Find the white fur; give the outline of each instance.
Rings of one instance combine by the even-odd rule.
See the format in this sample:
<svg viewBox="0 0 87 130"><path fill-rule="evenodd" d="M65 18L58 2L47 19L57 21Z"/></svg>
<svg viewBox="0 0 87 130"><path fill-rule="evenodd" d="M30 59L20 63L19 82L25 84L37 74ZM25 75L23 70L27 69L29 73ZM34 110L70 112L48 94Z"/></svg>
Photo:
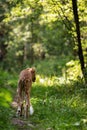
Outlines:
<svg viewBox="0 0 87 130"><path fill-rule="evenodd" d="M31 104L30 107L30 115L33 115L34 111L33 107L32 106Z"/></svg>
<svg viewBox="0 0 87 130"><path fill-rule="evenodd" d="M21 110L20 106L19 105L17 111L20 112Z"/></svg>

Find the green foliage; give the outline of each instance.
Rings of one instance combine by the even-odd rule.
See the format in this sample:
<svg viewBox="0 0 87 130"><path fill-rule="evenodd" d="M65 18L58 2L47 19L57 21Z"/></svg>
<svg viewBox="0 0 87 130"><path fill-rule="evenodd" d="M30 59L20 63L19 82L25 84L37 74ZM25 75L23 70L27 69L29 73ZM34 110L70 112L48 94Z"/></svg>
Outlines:
<svg viewBox="0 0 87 130"><path fill-rule="evenodd" d="M33 84L31 94L31 101L32 105L34 108L34 115L30 116L28 120L23 120L25 119L21 118L22 122L26 122L26 124L21 126L19 123L15 126L14 127L15 124L13 119L18 120L17 116L16 118L15 116L16 110L11 107L11 104L13 99L16 94L18 75L19 72L14 72L16 73L0 70L0 75L2 75L1 79L0 80L0 128L4 130L12 130L21 129L25 130L30 129L41 130L54 129L56 130L61 129L59 130L66 129L77 130L82 129L86 130L87 124L87 115L86 117L87 109L87 105L86 107L87 102L86 100L87 96L87 92L86 85L84 81L80 75L80 69L78 61L71 60L67 58L68 59L63 59L63 57L57 61L55 58L48 60L40 60L39 65L36 61L36 69L37 71L36 82ZM34 126L32 127L28 126L30 122Z"/></svg>
<svg viewBox="0 0 87 130"><path fill-rule="evenodd" d="M86 107L87 102L86 97L87 99L87 86L83 80L79 62L78 61L77 52L78 48L76 40L76 35L75 28L72 11L72 5L71 1L67 0L63 1L55 0L11 0L5 1L7 0L1 0L0 3L0 63L0 67L5 68L0 70L0 129L7 130L25 129L50 130L48 129L57 130L86 130L87 128L87 105ZM18 76L20 70L27 67L32 67L30 66L35 66L37 71L37 78L36 83L33 84L31 94L31 102L34 108L34 115L29 118L26 122L26 124L24 127L18 126L20 125L14 127L14 122L12 122L13 117L15 114L15 110L11 107L11 103L16 92ZM87 12L86 10L87 4L86 0L78 0L78 7L80 22L81 37L83 50L85 61L85 65L86 67L87 55L86 53L87 49L87 40L86 35L87 29L86 24L87 26ZM30 121L34 127L30 129L29 125ZM85 70L85 74L87 73Z"/></svg>
<svg viewBox="0 0 87 130"><path fill-rule="evenodd" d="M78 48L76 40L75 25L74 25L72 9L72 5L71 1L44 0L45 1L38 0L34 1L34 0L29 1L25 0L18 1L18 0L15 1L11 0L5 2L1 0L0 10L0 21L1 19L0 28L0 56L0 60L1 58L3 68L5 68L11 70L15 69L20 68L27 63L32 64L35 62L35 59L42 59L42 53L44 53L44 58L48 56L56 56L61 57L61 55L63 56L67 56L67 55L71 56L74 54L75 58L78 54L77 53ZM86 42L87 42L86 37L86 30L87 32L86 23L87 18L86 11L86 1L79 0L78 3L80 22L81 37L82 43L84 56L85 60L85 65L86 63L86 47L87 49Z"/></svg>
<svg viewBox="0 0 87 130"><path fill-rule="evenodd" d="M2 70L0 70L0 76L1 74L0 81L0 129L7 130L7 129L11 130L15 130L14 129L11 122L11 117L12 111L10 107L11 101L12 103L12 98L11 89L9 89L10 87L7 82L8 82L8 80L12 77L8 74L9 73Z"/></svg>
<svg viewBox="0 0 87 130"><path fill-rule="evenodd" d="M69 77L72 81L73 79L76 80L79 78L82 78L83 77L82 74L79 62L77 61L72 60L66 64L67 69L66 74L67 72L67 77Z"/></svg>

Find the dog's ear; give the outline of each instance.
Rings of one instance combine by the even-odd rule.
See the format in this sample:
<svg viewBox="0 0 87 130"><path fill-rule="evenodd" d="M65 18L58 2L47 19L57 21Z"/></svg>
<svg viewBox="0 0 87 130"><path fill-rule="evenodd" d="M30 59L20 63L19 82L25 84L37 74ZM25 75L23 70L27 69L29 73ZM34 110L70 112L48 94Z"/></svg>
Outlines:
<svg viewBox="0 0 87 130"><path fill-rule="evenodd" d="M30 68L30 70L32 74L32 80L34 83L36 79L36 75L35 68Z"/></svg>
<svg viewBox="0 0 87 130"><path fill-rule="evenodd" d="M30 68L30 70L32 74L35 73L35 68Z"/></svg>

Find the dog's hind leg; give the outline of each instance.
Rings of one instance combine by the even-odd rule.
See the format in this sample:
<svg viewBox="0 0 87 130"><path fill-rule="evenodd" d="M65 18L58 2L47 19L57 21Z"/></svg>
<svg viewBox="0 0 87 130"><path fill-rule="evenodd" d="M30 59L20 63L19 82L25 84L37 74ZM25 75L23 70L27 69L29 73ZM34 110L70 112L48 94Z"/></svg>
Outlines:
<svg viewBox="0 0 87 130"><path fill-rule="evenodd" d="M25 99L25 116L24 114L25 118L28 118L29 114L30 104L30 95L31 83L28 79L26 82L26 83L25 87L26 85L25 90L25 96L26 94Z"/></svg>
<svg viewBox="0 0 87 130"><path fill-rule="evenodd" d="M23 100L22 87L22 81L19 81L18 86L17 92L18 96L18 102L17 100L18 104L17 115L20 116L22 116L23 108Z"/></svg>

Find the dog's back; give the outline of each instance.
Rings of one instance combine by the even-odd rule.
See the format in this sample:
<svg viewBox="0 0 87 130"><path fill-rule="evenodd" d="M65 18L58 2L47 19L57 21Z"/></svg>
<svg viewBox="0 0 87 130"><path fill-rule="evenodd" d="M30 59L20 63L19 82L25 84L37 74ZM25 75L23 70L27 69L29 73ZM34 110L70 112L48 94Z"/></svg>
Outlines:
<svg viewBox="0 0 87 130"><path fill-rule="evenodd" d="M19 76L19 80L22 80L23 81L27 79L28 80L32 80L32 76L30 71L28 70L30 69L26 69L22 71L21 72Z"/></svg>
<svg viewBox="0 0 87 130"><path fill-rule="evenodd" d="M26 69L22 71L21 72L19 76L19 88L22 93L23 90L26 94L29 90L29 87L31 87L32 80L32 76L29 70L27 69Z"/></svg>

